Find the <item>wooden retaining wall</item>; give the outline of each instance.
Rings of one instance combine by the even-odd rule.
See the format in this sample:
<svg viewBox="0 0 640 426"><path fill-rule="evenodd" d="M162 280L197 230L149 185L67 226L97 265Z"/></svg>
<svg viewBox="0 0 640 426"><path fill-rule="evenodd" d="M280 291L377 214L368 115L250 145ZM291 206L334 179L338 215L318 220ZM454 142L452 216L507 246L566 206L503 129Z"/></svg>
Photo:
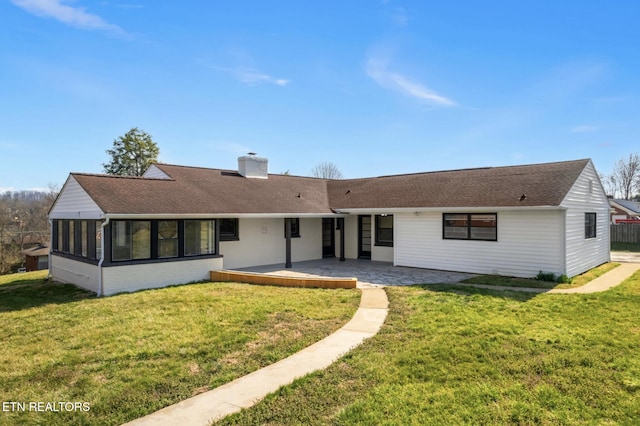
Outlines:
<svg viewBox="0 0 640 426"><path fill-rule="evenodd" d="M332 289L341 288L349 289L356 288L357 278L328 278L306 277L298 277L278 276L247 272L219 270L220 271L210 271L210 280L214 282L238 282L265 285L269 285L291 287L316 288L328 288Z"/></svg>
<svg viewBox="0 0 640 426"><path fill-rule="evenodd" d="M617 224L615 225L610 225L610 236L611 242L628 243L640 243L640 224Z"/></svg>

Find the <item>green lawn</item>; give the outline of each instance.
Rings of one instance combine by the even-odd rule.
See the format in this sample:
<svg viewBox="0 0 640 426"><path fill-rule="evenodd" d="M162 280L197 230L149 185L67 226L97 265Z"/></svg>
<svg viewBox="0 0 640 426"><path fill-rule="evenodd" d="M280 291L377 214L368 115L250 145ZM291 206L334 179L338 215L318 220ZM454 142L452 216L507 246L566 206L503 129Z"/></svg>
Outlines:
<svg viewBox="0 0 640 426"><path fill-rule="evenodd" d="M467 283L488 285L512 287L522 287L548 289L558 288L559 289L581 287L590 281L620 265L620 263L609 262L592 269L582 274L572 278L570 283L559 284L552 281L542 281L531 278L519 278L494 275L481 275L464 280L463 283Z"/></svg>
<svg viewBox="0 0 640 426"><path fill-rule="evenodd" d="M215 283L194 284L100 298L69 285L44 283L44 273L0 276L0 402L89 402L91 411L66 413L0 412L0 424L41 425L92 424L98 425L121 424L225 383L292 354L338 329L352 317L359 304L360 292L351 290L300 289Z"/></svg>
<svg viewBox="0 0 640 426"><path fill-rule="evenodd" d="M620 243L612 242L611 245L611 251L633 252L640 252L640 243Z"/></svg>
<svg viewBox="0 0 640 426"><path fill-rule="evenodd" d="M640 272L621 285L603 293L580 295L531 294L448 286L389 287L390 313L380 332L327 369L298 380L252 408L222 420L219 424L270 425L327 424L352 425L467 425L638 424L640 412L640 278Z"/></svg>

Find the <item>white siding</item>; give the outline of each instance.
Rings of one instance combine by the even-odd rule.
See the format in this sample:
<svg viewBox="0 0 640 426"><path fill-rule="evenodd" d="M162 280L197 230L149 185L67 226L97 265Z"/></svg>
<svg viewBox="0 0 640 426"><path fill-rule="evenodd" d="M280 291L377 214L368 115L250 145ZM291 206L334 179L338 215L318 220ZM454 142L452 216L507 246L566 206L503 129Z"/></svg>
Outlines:
<svg viewBox="0 0 640 426"><path fill-rule="evenodd" d="M50 261L49 266L49 272L54 281L73 284L84 289L98 293L99 280L99 270L97 265L81 262L52 254L49 257Z"/></svg>
<svg viewBox="0 0 640 426"><path fill-rule="evenodd" d="M577 275L610 260L609 219L609 202L603 189L594 166L589 162L560 205L567 208L566 217L566 275L571 276ZM585 216L586 212L595 212L597 220L596 238L585 239Z"/></svg>
<svg viewBox="0 0 640 426"><path fill-rule="evenodd" d="M281 263L285 263L286 249L286 242L284 236L284 219L280 218L272 219L239 219L239 241L220 241L220 253L224 258L224 268L228 269ZM322 259L322 218L300 218L300 238L292 238L292 262L317 259Z"/></svg>
<svg viewBox="0 0 640 426"><path fill-rule="evenodd" d="M521 277L532 277L541 271L562 274L564 267L562 260L563 211L532 211L510 211L498 212L497 221L498 241L445 240L442 236L442 212L424 212L418 215L410 214L395 214L395 258L394 263L398 266L405 266L476 273L493 274Z"/></svg>
<svg viewBox="0 0 640 426"><path fill-rule="evenodd" d="M73 176L69 176L60 193L49 215L50 219L97 219L101 218L103 213L99 207L87 193L78 183Z"/></svg>
<svg viewBox="0 0 640 426"><path fill-rule="evenodd" d="M393 247L377 246L373 242L372 247L371 261L394 262L394 251Z"/></svg>
<svg viewBox="0 0 640 426"><path fill-rule="evenodd" d="M143 175L143 177L148 178L167 179L171 179L171 177L169 176L161 170L155 165L151 165Z"/></svg>
<svg viewBox="0 0 640 426"><path fill-rule="evenodd" d="M146 289L165 287L169 285L182 284L205 280L209 280L209 271L222 269L222 258L208 258L170 262L103 267L103 286L104 296L122 292L128 292Z"/></svg>

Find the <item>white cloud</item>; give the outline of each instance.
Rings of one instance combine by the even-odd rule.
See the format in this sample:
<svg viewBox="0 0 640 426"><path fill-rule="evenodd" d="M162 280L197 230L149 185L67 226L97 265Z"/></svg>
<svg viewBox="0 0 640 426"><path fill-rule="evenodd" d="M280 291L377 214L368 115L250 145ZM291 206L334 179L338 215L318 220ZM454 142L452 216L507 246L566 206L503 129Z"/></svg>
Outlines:
<svg viewBox="0 0 640 426"><path fill-rule="evenodd" d="M126 32L116 25L107 22L97 15L87 12L83 7L74 7L64 4L64 0L10 0L15 5L35 15L55 19L65 24L78 28L89 30L100 30L105 31L114 35L125 36Z"/></svg>
<svg viewBox="0 0 640 426"><path fill-rule="evenodd" d="M287 79L276 78L252 68L242 67L233 68L219 67L211 67L211 68L229 73L234 78L242 83L249 85L255 85L263 83L268 83L284 87L291 81Z"/></svg>
<svg viewBox="0 0 640 426"><path fill-rule="evenodd" d="M591 132L597 130L598 128L597 126L587 125L580 125L571 129L571 133L578 133Z"/></svg>
<svg viewBox="0 0 640 426"><path fill-rule="evenodd" d="M375 59L369 59L365 70L368 76L381 86L391 90L397 91L407 96L432 104L440 106L457 106L456 102L429 89L420 83L413 81L401 74L388 70L386 61Z"/></svg>
<svg viewBox="0 0 640 426"><path fill-rule="evenodd" d="M402 6L395 9L395 10L392 14L392 20L395 25L402 27L404 27L408 25L410 18Z"/></svg>

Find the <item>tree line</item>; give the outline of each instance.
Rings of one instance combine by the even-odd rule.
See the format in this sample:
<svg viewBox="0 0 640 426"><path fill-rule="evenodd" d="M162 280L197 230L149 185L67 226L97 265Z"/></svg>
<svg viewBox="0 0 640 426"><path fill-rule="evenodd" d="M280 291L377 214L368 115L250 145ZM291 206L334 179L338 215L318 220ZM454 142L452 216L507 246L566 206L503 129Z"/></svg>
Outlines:
<svg viewBox="0 0 640 426"><path fill-rule="evenodd" d="M0 194L0 274L5 274L16 270L24 265L24 259L23 250L49 241L49 226L47 214L59 191L55 185L50 185L49 191L7 191Z"/></svg>

